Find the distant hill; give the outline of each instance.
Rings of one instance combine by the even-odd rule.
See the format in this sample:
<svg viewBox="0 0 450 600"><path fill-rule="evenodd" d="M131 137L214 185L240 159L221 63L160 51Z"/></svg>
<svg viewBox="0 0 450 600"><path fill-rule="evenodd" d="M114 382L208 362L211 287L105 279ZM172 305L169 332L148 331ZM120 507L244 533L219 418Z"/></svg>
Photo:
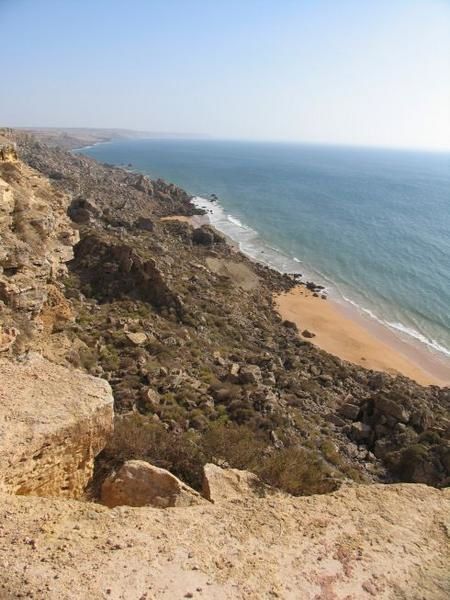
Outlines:
<svg viewBox="0 0 450 600"><path fill-rule="evenodd" d="M141 131L128 129L78 128L70 127L66 128L42 127L23 127L19 130L32 134L42 142L50 146L56 146L66 149L72 149L88 145L109 141L115 139L128 139L165 138L169 139L180 138L205 138L205 135L196 133L160 132Z"/></svg>

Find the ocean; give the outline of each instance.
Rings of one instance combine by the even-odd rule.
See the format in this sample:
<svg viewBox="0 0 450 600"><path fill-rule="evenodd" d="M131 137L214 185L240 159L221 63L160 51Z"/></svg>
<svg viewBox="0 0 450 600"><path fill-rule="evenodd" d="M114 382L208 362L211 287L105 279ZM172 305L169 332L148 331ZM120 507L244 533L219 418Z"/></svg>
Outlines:
<svg viewBox="0 0 450 600"><path fill-rule="evenodd" d="M352 305L359 313L387 327L403 340L418 344L431 353L450 358L450 153L440 153L292 144L202 140L151 140L114 141L79 150L100 161L120 165L131 165L135 170L176 183L195 197L195 203L210 211L210 219L215 226L237 242L243 252L281 271L299 274L325 286L330 296L339 302ZM209 201L211 193L217 195L218 202Z"/></svg>

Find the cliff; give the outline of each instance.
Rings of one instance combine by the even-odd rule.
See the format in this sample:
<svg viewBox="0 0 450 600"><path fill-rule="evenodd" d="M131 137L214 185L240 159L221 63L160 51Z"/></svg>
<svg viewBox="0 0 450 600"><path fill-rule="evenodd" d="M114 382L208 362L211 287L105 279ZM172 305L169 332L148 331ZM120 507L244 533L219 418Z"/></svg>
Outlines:
<svg viewBox="0 0 450 600"><path fill-rule="evenodd" d="M67 274L66 263L73 258L73 246L78 240L78 234L73 228L67 215L68 201L66 195L53 191L49 181L18 160L16 145L4 138L0 138L0 488L15 493L78 498L82 496L93 474L94 458L104 447L112 431L113 419L113 401L110 387L107 382L72 369L56 365L29 351L47 347L48 336L61 325L73 319L72 311L62 292L61 278Z"/></svg>

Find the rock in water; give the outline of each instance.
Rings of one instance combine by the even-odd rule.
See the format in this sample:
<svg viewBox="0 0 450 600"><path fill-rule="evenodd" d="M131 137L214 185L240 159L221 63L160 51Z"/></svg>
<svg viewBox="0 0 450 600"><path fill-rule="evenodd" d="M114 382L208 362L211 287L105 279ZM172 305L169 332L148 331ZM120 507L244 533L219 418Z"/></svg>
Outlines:
<svg viewBox="0 0 450 600"><path fill-rule="evenodd" d="M201 496L194 490L185 484L167 470L156 467L145 461L139 460L126 461L123 466L104 481L101 492L101 499L104 504L111 508L122 505L135 506L151 506L161 508L199 504L202 500Z"/></svg>

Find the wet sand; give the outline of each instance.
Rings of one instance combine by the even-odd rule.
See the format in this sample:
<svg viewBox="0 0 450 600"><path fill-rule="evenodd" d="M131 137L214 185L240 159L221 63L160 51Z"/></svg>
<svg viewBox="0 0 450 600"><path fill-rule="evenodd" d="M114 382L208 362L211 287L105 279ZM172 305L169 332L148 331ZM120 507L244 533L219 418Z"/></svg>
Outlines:
<svg viewBox="0 0 450 600"><path fill-rule="evenodd" d="M350 316L349 311L336 302L315 297L302 285L276 297L277 308L282 318L296 323L300 332L306 329L314 333L315 337L309 340L324 350L340 358L374 370L387 372L391 374L403 374L423 385L450 385L450 365L432 356L426 356L417 350L411 349L408 345L387 332L381 332L382 326L375 332L374 326L370 327L355 314Z"/></svg>

